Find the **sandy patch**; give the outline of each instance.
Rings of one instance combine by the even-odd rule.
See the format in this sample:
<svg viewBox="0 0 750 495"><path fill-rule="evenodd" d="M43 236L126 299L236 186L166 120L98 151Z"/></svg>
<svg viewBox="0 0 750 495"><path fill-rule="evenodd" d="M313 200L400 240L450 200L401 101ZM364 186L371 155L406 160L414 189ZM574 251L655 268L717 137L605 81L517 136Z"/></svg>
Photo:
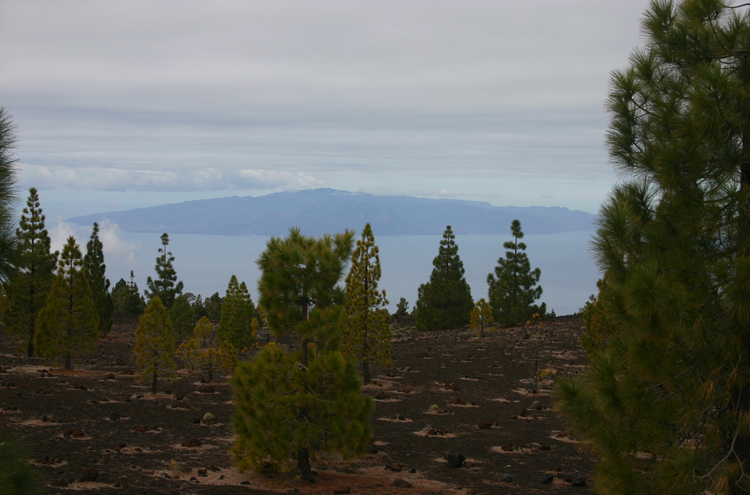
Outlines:
<svg viewBox="0 0 750 495"><path fill-rule="evenodd" d="M576 444L580 443L580 441L574 437L567 435L566 432L552 432L553 433L549 438L565 443Z"/></svg>
<svg viewBox="0 0 750 495"><path fill-rule="evenodd" d="M451 404L453 403L447 405L450 407L467 408L476 408L481 407L477 404Z"/></svg>
<svg viewBox="0 0 750 495"><path fill-rule="evenodd" d="M382 417L380 418L376 418L380 421L383 421L401 423L409 423L414 421L412 420L407 418L403 419L391 418Z"/></svg>
<svg viewBox="0 0 750 495"><path fill-rule="evenodd" d="M29 420L18 423L24 426L42 427L51 426L59 426L67 423L62 423L46 421L38 420Z"/></svg>
<svg viewBox="0 0 750 495"><path fill-rule="evenodd" d="M513 451L508 451L504 450L499 446L495 446L491 447L491 451L495 453L502 454L532 454L548 452L552 450L540 450L541 444L530 444L526 445L518 446L513 446Z"/></svg>
<svg viewBox="0 0 750 495"><path fill-rule="evenodd" d="M529 390L525 388L518 388L512 390L513 392L526 397L549 397L552 391L547 389L538 389L536 394Z"/></svg>
<svg viewBox="0 0 750 495"><path fill-rule="evenodd" d="M219 447L211 444L203 444L197 447L185 447L180 444L175 444L171 446L172 449L186 451L201 451L213 449Z"/></svg>
<svg viewBox="0 0 750 495"><path fill-rule="evenodd" d="M55 487L55 490L62 490L83 491L105 489L103 488L121 489L111 484L107 484L98 482L75 482L66 487Z"/></svg>
<svg viewBox="0 0 750 495"><path fill-rule="evenodd" d="M500 397L499 398L489 399L492 401L504 403L518 403L521 401L513 399L514 400L511 400L506 398Z"/></svg>

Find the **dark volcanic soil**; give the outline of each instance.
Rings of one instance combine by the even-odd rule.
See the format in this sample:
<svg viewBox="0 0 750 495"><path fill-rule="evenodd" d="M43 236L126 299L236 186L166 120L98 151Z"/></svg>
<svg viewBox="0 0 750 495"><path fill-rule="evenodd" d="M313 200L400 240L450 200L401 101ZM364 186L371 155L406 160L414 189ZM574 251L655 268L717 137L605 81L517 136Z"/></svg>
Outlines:
<svg viewBox="0 0 750 495"><path fill-rule="evenodd" d="M373 419L374 443L369 454L347 464L333 456L315 463L317 484L296 479L293 473L268 476L236 472L229 450L234 438L229 424L233 409L231 391L223 375L212 383L213 393L200 382L205 374L180 371L178 382L160 381L160 393L152 397L149 385L135 381L131 355L137 318L120 316L112 332L101 340L93 357L83 357L72 372L51 368L39 359L28 359L15 354L15 345L0 333L0 432L15 431L27 439L34 454L34 460L49 481L49 494L74 492L178 494L339 493L366 494L489 493L494 494L589 493L589 487L573 487L571 480L583 476L590 487L594 459L578 450L551 409L550 393L555 377L577 372L587 363L578 341L584 326L578 317L564 317L529 327L499 329L481 338L468 331L425 332L403 331L393 343L394 368L375 371L375 382L363 390L377 399ZM451 468L445 457L459 453L466 457L461 467ZM195 422L209 411L217 421L211 426Z"/></svg>

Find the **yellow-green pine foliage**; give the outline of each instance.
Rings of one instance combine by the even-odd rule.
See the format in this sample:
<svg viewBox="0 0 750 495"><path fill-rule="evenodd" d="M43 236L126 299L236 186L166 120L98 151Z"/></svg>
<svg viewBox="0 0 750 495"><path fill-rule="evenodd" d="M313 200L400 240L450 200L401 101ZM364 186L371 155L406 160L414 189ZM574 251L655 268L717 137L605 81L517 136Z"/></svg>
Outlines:
<svg viewBox="0 0 750 495"><path fill-rule="evenodd" d="M606 141L621 180L601 207L592 248L603 275L598 295L588 308L586 350L591 363L581 375L558 381L556 409L598 458L595 490L607 494L750 494L750 110L750 8L746 3L717 0L653 1L642 22L644 46L633 53L627 68L613 73L607 106L611 119Z"/></svg>
<svg viewBox="0 0 750 495"><path fill-rule="evenodd" d="M268 457L275 467L289 463L296 457L298 474L304 478L311 477L310 458L317 452L337 451L348 457L362 453L371 436L369 422L373 407L372 397L360 395L361 384L354 364L344 358L340 351L341 333L342 292L337 286L353 247L353 232L318 238L303 236L298 229L292 229L286 238L272 237L258 260L262 275L259 281L260 306L265 310L270 331L279 336L290 333L297 336L299 347L288 353L273 344L268 344L249 362L240 363L232 378L236 413L232 420L237 437L233 450L239 468L261 470ZM310 342L316 342L313 351L308 348Z"/></svg>
<svg viewBox="0 0 750 495"><path fill-rule="evenodd" d="M201 360L201 352L199 343L195 338L191 338L187 342L183 342L177 349L176 354L177 357L191 372L200 366Z"/></svg>
<svg viewBox="0 0 750 495"><path fill-rule="evenodd" d="M207 347L213 332L213 325L207 316L203 316L194 327L194 337L202 347Z"/></svg>
<svg viewBox="0 0 750 495"><path fill-rule="evenodd" d="M484 336L484 329L493 323L493 318L491 310L485 299L481 298L475 305L470 316L470 329L475 330L479 330L480 334L480 338Z"/></svg>
<svg viewBox="0 0 750 495"><path fill-rule="evenodd" d="M134 349L134 357L136 365L141 371L139 375L141 379L152 381L152 393L157 394L157 380L158 376L175 379L175 366L174 358L176 353L174 332L167 311L158 296L153 296L143 315L140 316L139 324L136 330L136 343Z"/></svg>
<svg viewBox="0 0 750 495"><path fill-rule="evenodd" d="M362 231L362 238L358 241L352 258L350 271L346 279L346 301L343 322L343 351L345 356L353 361L362 363L364 383L370 383L370 363L386 367L392 366L391 347L392 334L389 326L390 316L386 307L388 303L385 292L377 289L381 274L379 249L375 244L371 226L368 222Z"/></svg>
<svg viewBox="0 0 750 495"><path fill-rule="evenodd" d="M28 357L34 356L34 338L38 313L45 304L54 279L58 253L50 251L51 242L45 226L45 217L40 206L38 191L34 188L30 188L26 207L23 210L16 233L20 248L18 264L19 271L12 277L8 286L9 308L3 313L3 323L8 334L23 339Z"/></svg>
<svg viewBox="0 0 750 495"><path fill-rule="evenodd" d="M232 274L221 310L221 317L218 334L220 340L229 342L238 350L256 347L256 335L253 331L252 324L252 319L258 316L245 282L239 283L236 276Z"/></svg>
<svg viewBox="0 0 750 495"><path fill-rule="evenodd" d="M233 418L233 427L238 436L233 449L239 471L252 470L262 472L268 459L276 469L290 464L301 449L323 452L340 452L346 460L361 454L372 436L370 420L375 405L370 396L361 396L361 385L354 364L344 358L340 352L321 353L306 370L299 365L300 351L286 352L271 342L263 348L253 360L240 363L231 380L238 412ZM300 415L300 405L305 405L306 415Z"/></svg>
<svg viewBox="0 0 750 495"><path fill-rule="evenodd" d="M74 237L70 236L65 245L59 261L58 272L46 301L46 304L37 317L35 339L36 352L47 361L63 355L65 369L71 369L72 365L71 360L72 354L80 352L93 353L98 339L99 317L92 293L83 266L82 255Z"/></svg>

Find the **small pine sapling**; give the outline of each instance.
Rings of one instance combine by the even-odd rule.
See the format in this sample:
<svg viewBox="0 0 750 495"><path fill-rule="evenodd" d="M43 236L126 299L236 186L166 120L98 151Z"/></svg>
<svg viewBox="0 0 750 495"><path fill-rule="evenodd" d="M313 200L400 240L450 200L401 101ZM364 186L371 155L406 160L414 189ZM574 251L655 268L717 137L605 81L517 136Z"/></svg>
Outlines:
<svg viewBox="0 0 750 495"><path fill-rule="evenodd" d="M157 378L161 376L175 379L175 347L174 334L167 310L162 303L158 296L153 296L144 313L140 318L139 324L136 330L136 342L134 350L135 365L142 371L139 375L141 379L152 379L152 393L157 394Z"/></svg>
<svg viewBox="0 0 750 495"><path fill-rule="evenodd" d="M491 310L485 299L481 298L475 305L470 316L470 329L475 330L479 330L480 337L484 338L484 329L493 323L493 319Z"/></svg>

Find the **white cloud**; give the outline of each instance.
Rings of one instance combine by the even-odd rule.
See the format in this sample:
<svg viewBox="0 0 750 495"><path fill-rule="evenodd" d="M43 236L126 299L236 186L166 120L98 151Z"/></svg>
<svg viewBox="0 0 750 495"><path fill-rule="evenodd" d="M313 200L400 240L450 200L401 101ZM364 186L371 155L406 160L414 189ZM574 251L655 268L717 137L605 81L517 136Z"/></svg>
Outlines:
<svg viewBox="0 0 750 495"><path fill-rule="evenodd" d="M127 258L132 263L134 256L134 252L140 248L140 244L127 242L120 237L120 228L116 223L109 219L105 219L99 227L99 238L103 245L104 254Z"/></svg>
<svg viewBox="0 0 750 495"><path fill-rule="evenodd" d="M59 222L56 226L49 231L49 234L51 242L51 250L61 252L69 237L75 237L82 252L82 255L85 254L85 245L82 246L80 241L77 238L74 226L68 222Z"/></svg>
<svg viewBox="0 0 750 495"><path fill-rule="evenodd" d="M21 164L21 179L20 184L24 187L35 187L41 190L66 188L82 190L115 191L208 191L274 189L300 189L322 185L321 181L306 173L255 169L243 169L237 170L212 168L173 170L167 169L155 170L93 167L82 167L74 169L63 166L44 166L29 164Z"/></svg>

